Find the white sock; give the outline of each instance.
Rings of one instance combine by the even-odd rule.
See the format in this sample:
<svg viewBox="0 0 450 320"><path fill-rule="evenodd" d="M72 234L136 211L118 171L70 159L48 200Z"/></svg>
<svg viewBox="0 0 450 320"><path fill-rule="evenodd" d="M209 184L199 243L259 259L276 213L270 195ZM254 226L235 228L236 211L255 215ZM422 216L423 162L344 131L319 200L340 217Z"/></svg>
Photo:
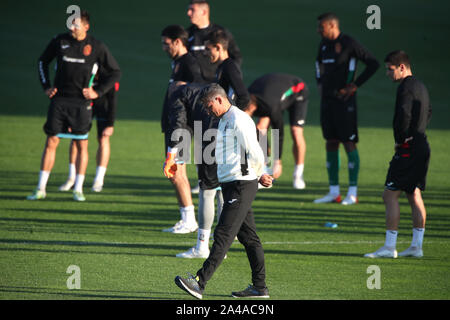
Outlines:
<svg viewBox="0 0 450 320"><path fill-rule="evenodd" d="M415 247L422 248L423 240L424 236L425 228L413 228L413 236L411 244L412 247Z"/></svg>
<svg viewBox="0 0 450 320"><path fill-rule="evenodd" d="M386 230L386 235L385 246L387 247L394 248L395 250L396 246L397 239L398 233L398 231L394 230Z"/></svg>
<svg viewBox="0 0 450 320"><path fill-rule="evenodd" d="M329 186L330 194L335 195L336 195L336 196L340 194L340 189L339 185L335 185L333 186L331 185Z"/></svg>
<svg viewBox="0 0 450 320"><path fill-rule="evenodd" d="M40 171L39 176L39 178L37 188L39 190L44 191L46 190L46 186L49 178L50 172L48 171Z"/></svg>
<svg viewBox="0 0 450 320"><path fill-rule="evenodd" d="M348 191L347 196L352 196L357 197L357 186L349 186L349 187Z"/></svg>
<svg viewBox="0 0 450 320"><path fill-rule="evenodd" d="M209 239L211 232L211 230L202 229L198 229L198 235L197 240L196 249L200 251L204 251L209 249Z"/></svg>
<svg viewBox="0 0 450 320"><path fill-rule="evenodd" d="M303 177L304 165L305 164L298 164L300 165L295 165L294 172L293 176L295 177L293 178L299 178Z"/></svg>
<svg viewBox="0 0 450 320"><path fill-rule="evenodd" d="M69 171L68 180L73 181L75 180L76 176L76 167L74 163L69 163Z"/></svg>
<svg viewBox="0 0 450 320"><path fill-rule="evenodd" d="M77 173L74 187L74 191L83 193L83 185L85 177L85 175L78 174Z"/></svg>
<svg viewBox="0 0 450 320"><path fill-rule="evenodd" d="M97 166L96 170L96 174L94 180L94 184L99 183L99 184L103 184L104 178L106 171L107 168L102 166Z"/></svg>
<svg viewBox="0 0 450 320"><path fill-rule="evenodd" d="M183 221L188 224L194 224L196 223L194 206L193 205L189 206L180 208L181 216Z"/></svg>

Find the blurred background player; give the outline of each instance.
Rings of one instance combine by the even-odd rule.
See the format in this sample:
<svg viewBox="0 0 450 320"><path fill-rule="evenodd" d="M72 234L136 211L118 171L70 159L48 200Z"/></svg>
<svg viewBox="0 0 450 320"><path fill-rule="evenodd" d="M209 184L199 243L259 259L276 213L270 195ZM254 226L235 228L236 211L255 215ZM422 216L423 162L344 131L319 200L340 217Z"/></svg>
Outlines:
<svg viewBox="0 0 450 320"><path fill-rule="evenodd" d="M214 157L215 139L211 142L207 141L203 141L203 136L207 134L207 130L217 130L218 123L218 119L207 114L200 102L200 96L206 85L198 84L188 84L181 82L175 82L170 86L176 86L169 96L169 109L171 134L178 129L186 129L193 130L196 124L201 126L201 135L196 135L194 150L201 145L201 154L196 156L196 163L198 163L198 177L200 189L199 194L198 217L198 235L196 245L185 252L180 253L175 256L182 258L207 258L210 252L209 247L209 240L214 219L215 213L215 197L217 200L217 217L219 218L223 203L223 199L222 194L217 176L217 165ZM177 170L178 166L175 162L178 150L175 148L177 139L170 140L168 151L171 155L167 159L172 159L175 164ZM169 163L165 165L165 175L170 178L172 174L170 171L174 165ZM213 132L215 137L216 132Z"/></svg>
<svg viewBox="0 0 450 320"><path fill-rule="evenodd" d="M217 30L224 30L228 35L229 40L228 51L229 56L240 66L242 63L242 58L240 50L230 32L221 26L210 22L210 6L206 0L191 0L188 9L187 14L192 25L187 30L189 34L188 49L197 59L200 65L203 77L207 83L215 82L216 76L216 70L218 66L218 62L211 62L208 52L206 50L205 43L209 34Z"/></svg>
<svg viewBox="0 0 450 320"><path fill-rule="evenodd" d="M305 183L303 178L304 164L306 149L306 143L303 134L303 129L305 122L307 111L309 91L305 83L301 78L289 74L271 73L263 76L257 79L249 86L248 91L250 95L250 102L248 106L245 110L249 115L259 117L259 119L256 126L259 132L259 137L266 136L269 125L274 129L279 130L278 151L278 159L274 159L272 174L274 179L280 178L282 171L282 163L281 159L282 155L284 136L284 128L283 111L287 110L289 115L293 145L292 149L295 163L295 167L293 175L293 186L297 189L305 189Z"/></svg>
<svg viewBox="0 0 450 320"><path fill-rule="evenodd" d="M57 135L64 132L67 128L71 128L72 133L80 138L74 141L80 153L76 165L76 176L73 195L75 201L85 201L82 189L88 160L88 133L91 127L92 117L92 100L102 96L111 89L120 78L120 69L116 61L104 44L87 33L90 27L90 21L89 14L83 10L80 17L75 19L72 23L71 32L60 34L53 38L39 59L38 64L39 79L47 96L51 99L44 130L47 135L46 143L42 157L38 185L34 192L26 199L33 200L45 199L46 195L46 185L55 160L56 150L60 139ZM102 82L95 89L89 84L95 64L104 71L105 75ZM53 87L49 78L49 63L56 58L57 67Z"/></svg>
<svg viewBox="0 0 450 320"><path fill-rule="evenodd" d="M230 39L228 33L223 30L218 29L208 35L205 43L207 52L209 53L211 63L218 64L215 82L219 84L227 93L228 97L232 103L242 110L246 108L250 100L247 88L244 83L241 70L238 64L229 55L228 50Z"/></svg>
<svg viewBox="0 0 450 320"><path fill-rule="evenodd" d="M103 96L93 100L93 114L97 121L97 135L98 147L96 155L96 172L92 186L92 191L97 192L101 192L103 188L105 175L108 165L111 153L110 138L113 135L114 129L115 116L117 107L117 93L119 89L119 82L116 82L113 87ZM76 144L72 139L69 150L69 172L67 181L59 187L59 191L67 191L74 187L76 175L76 163L79 152ZM96 88L99 82L94 82L94 91Z"/></svg>
<svg viewBox="0 0 450 320"><path fill-rule="evenodd" d="M390 163L386 179L383 197L386 209L386 236L384 246L372 253L366 254L365 257L374 258L382 257L393 258L397 257L396 245L400 215L399 196L404 191L411 207L413 225L411 246L402 252L398 253L398 256L404 256L423 257L422 247L425 229L426 217L426 211L421 192L425 190L426 180L430 156L430 149L425 132L427 126L431 118L432 111L428 91L424 84L412 74L409 57L405 52L400 50L389 53L385 58L386 74L392 81L400 83L397 90L396 101L393 122L393 129L395 144L395 153Z"/></svg>
<svg viewBox="0 0 450 320"><path fill-rule="evenodd" d="M161 34L162 48L172 60L172 73L169 82L169 86L176 81L203 83L204 81L201 74L200 67L195 57L189 53L187 48L188 38L188 34L182 26L178 25L170 25L162 30ZM198 226L195 216L195 211L192 198L190 186L186 171L186 165L180 161L177 172L169 178L175 190L180 210L181 219L172 227L163 230L164 232L181 233L181 234L193 232L197 230ZM168 89L165 96L161 120L161 125L165 140L165 151L166 153L171 143L171 134L173 130L170 126L170 115L169 110L170 106L168 100L169 92L169 87Z"/></svg>
<svg viewBox="0 0 450 320"><path fill-rule="evenodd" d="M339 26L339 20L334 13L326 13L318 16L318 32L322 38L319 47L316 63L316 77L321 99L321 108L320 117L323 135L326 141L326 159L329 183L329 193L322 198L316 199L315 203L341 202L339 183L339 168L340 164L339 145L343 143L348 159L349 187L347 195L342 202L343 206L357 203L357 187L360 161L356 144L358 140L356 90L364 83L378 70L379 64L373 55L357 41L348 35L341 33ZM362 61L366 66L363 72L356 78L357 61Z"/></svg>

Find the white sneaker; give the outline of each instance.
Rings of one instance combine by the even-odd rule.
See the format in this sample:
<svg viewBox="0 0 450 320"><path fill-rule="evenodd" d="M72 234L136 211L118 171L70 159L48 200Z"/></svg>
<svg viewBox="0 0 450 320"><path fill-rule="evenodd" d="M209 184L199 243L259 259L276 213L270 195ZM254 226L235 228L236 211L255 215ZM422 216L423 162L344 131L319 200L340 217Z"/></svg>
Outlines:
<svg viewBox="0 0 450 320"><path fill-rule="evenodd" d="M190 258L188 259L195 258L208 258L210 251L209 249L205 250L199 250L195 247L193 247L191 248L185 252L184 252L177 254L176 253L176 257L183 258Z"/></svg>
<svg viewBox="0 0 450 320"><path fill-rule="evenodd" d="M358 203L358 198L356 196L352 195L347 195L343 201L340 203L343 205L352 205Z"/></svg>
<svg viewBox="0 0 450 320"><path fill-rule="evenodd" d="M91 189L93 190L91 191L97 192L101 192L103 187L103 183L101 182L97 182L98 181L94 182L94 183Z"/></svg>
<svg viewBox="0 0 450 320"><path fill-rule="evenodd" d="M321 198L314 200L314 203L340 203L341 201L341 196L339 195L337 195L329 193L328 194Z"/></svg>
<svg viewBox="0 0 450 320"><path fill-rule="evenodd" d="M412 247L412 246L399 253L398 256L405 257L415 257L420 258L418 257L423 257L423 252L422 248L416 247Z"/></svg>
<svg viewBox="0 0 450 320"><path fill-rule="evenodd" d="M191 193L194 194L199 194L200 188L198 184L196 184L198 185L192 188L191 189Z"/></svg>
<svg viewBox="0 0 450 320"><path fill-rule="evenodd" d="M183 222L178 228L174 228L174 229L172 232L172 233L177 234L185 234L194 232L198 230L198 226L197 222L193 223L189 223Z"/></svg>
<svg viewBox="0 0 450 320"><path fill-rule="evenodd" d="M29 200L42 200L46 198L46 192L38 189L35 189L34 193L33 191L33 194L27 196L26 199Z"/></svg>
<svg viewBox="0 0 450 320"><path fill-rule="evenodd" d="M82 202L86 200L86 199L82 192L76 191L74 191L73 194L73 199L76 201Z"/></svg>
<svg viewBox="0 0 450 320"><path fill-rule="evenodd" d="M161 230L164 232L170 232L172 233L175 229L180 228L183 223L184 223L183 220L178 221L173 227L172 227Z"/></svg>
<svg viewBox="0 0 450 320"><path fill-rule="evenodd" d="M397 253L397 249L384 246L372 253L368 253L364 255L364 257L369 258L397 258L398 254Z"/></svg>
<svg viewBox="0 0 450 320"><path fill-rule="evenodd" d="M61 191L68 191L74 186L75 182L75 180L68 179L65 183L60 186L58 190Z"/></svg>
<svg viewBox="0 0 450 320"><path fill-rule="evenodd" d="M293 185L294 189L301 189L299 190L305 189L306 185L302 177L294 177L293 181Z"/></svg>

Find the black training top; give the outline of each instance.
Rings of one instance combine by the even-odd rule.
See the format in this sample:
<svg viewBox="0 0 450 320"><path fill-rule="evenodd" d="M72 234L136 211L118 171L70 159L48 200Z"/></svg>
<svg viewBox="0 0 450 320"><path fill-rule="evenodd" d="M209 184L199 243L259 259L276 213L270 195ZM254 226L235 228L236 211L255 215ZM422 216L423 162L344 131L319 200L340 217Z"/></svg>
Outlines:
<svg viewBox="0 0 450 320"><path fill-rule="evenodd" d="M254 95L256 98L257 108L253 115L257 117L270 117L271 128L279 130L279 137L280 159L284 138L284 128L283 111L296 104L298 98L304 98L303 94L304 90L308 90L305 82L300 78L292 75L279 73L269 73L257 79L249 86L248 91L250 95Z"/></svg>
<svg viewBox="0 0 450 320"><path fill-rule="evenodd" d="M395 141L398 145L404 143L407 138L425 134L426 128L431 118L432 110L427 89L423 83L413 76L409 76L401 81L397 91L395 110L393 122L394 136Z"/></svg>
<svg viewBox="0 0 450 320"><path fill-rule="evenodd" d="M58 89L55 97L79 98L84 99L82 92L83 88L87 88L89 84L92 73L93 67L96 62L106 75L101 80L95 90L101 96L108 92L120 78L121 74L119 66L117 62L103 43L88 34L84 40L80 41L74 39L70 33L62 33L53 38L39 59L38 64L39 79L44 90L52 87L49 75L49 64L56 57L56 73L53 86Z"/></svg>
<svg viewBox="0 0 450 320"><path fill-rule="evenodd" d="M359 42L347 35L340 33L337 39L331 40L323 38L320 43L316 63L316 77L318 84L322 86L322 98L337 98L337 92L348 84L353 82L358 88L371 77L375 73L379 66L379 64L375 57L363 46ZM358 59L367 65L365 69L355 80L356 69Z"/></svg>
<svg viewBox="0 0 450 320"><path fill-rule="evenodd" d="M233 59L229 58L222 62L219 66L217 70L216 81L226 92L231 103L235 105L242 110L246 108L250 100L250 98L246 87L243 81L242 73L237 63Z"/></svg>
<svg viewBox="0 0 450 320"><path fill-rule="evenodd" d="M208 27L201 29L194 25L191 25L187 30L189 35L188 44L188 50L198 59L202 72L203 77L209 84L215 81L216 70L219 65L216 63L211 63L209 55L205 48L206 39L210 33L218 29L225 30L229 37L228 54L238 65L242 65L242 56L239 48L230 32L221 26L211 23Z"/></svg>
<svg viewBox="0 0 450 320"><path fill-rule="evenodd" d="M181 81L190 83L194 82L199 83L204 83L205 81L202 77L200 67L198 61L192 54L188 52L188 53L183 55L172 61L172 73L169 81L169 85L173 82L177 81ZM162 132L166 132L168 129L169 114L168 113L168 91L167 89L163 104L163 108L161 118L161 124Z"/></svg>

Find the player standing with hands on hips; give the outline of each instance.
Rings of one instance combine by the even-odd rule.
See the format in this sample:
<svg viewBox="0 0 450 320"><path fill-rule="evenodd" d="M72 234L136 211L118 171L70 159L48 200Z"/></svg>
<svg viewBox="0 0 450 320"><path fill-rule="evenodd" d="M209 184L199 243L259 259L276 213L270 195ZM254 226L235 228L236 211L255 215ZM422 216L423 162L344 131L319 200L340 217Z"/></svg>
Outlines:
<svg viewBox="0 0 450 320"><path fill-rule="evenodd" d="M85 201L82 188L88 161L88 133L91 127L92 117L92 101L108 92L120 78L121 73L118 64L105 45L87 33L90 27L90 17L86 11L82 11L80 17L74 18L70 33L63 33L53 38L39 59L38 66L39 78L46 94L51 100L44 129L47 136L46 144L42 156L38 185L34 193L27 197L28 200L38 200L46 198L46 185L55 160L56 150L60 139L57 135L64 132L70 126L72 134L79 136L75 141L79 154L76 166L76 177L73 195L75 201ZM104 79L94 90L90 84L93 73L93 69L95 65L105 71ZM49 63L56 58L57 66L55 80L52 87L49 77Z"/></svg>
<svg viewBox="0 0 450 320"><path fill-rule="evenodd" d="M264 253L261 242L257 234L254 216L251 206L258 189L258 182L267 187L271 186L273 178L267 174L263 174L264 155L257 139L255 124L250 116L229 102L226 91L217 84L211 84L205 89L201 99L204 107L210 114L220 118L217 136L215 154L217 165L217 175L223 190L224 204L220 218L214 232L214 241L209 256L204 262L202 268L198 270L196 276L191 276L184 278L177 276L174 281L180 288L196 298L201 299L206 285L223 260L235 237L244 245L252 272L252 284L245 290L231 293L233 297L242 298L268 298L269 294L265 281L265 272Z"/></svg>
<svg viewBox="0 0 450 320"><path fill-rule="evenodd" d="M339 20L334 13L326 13L318 16L318 33L322 36L316 61L316 77L321 99L321 107L320 118L323 135L326 141L326 159L329 183L329 193L323 197L315 200L314 203L327 203L334 202L341 203L341 199L339 187L339 168L340 164L339 145L343 144L348 157L349 187L346 198L342 201L342 205L351 205L357 203L357 186L360 160L356 144L358 140L356 90L374 74L380 65L373 55L357 41L348 35L341 33L339 26ZM356 69L358 60L362 61L366 66L365 70L356 78Z"/></svg>
<svg viewBox="0 0 450 320"><path fill-rule="evenodd" d="M425 190L426 178L430 156L430 149L425 132L427 126L431 118L432 111L428 92L424 84L412 74L409 56L403 51L393 51L387 55L385 60L387 76L392 80L400 83L397 93L393 124L395 144L395 153L390 163L387 175L383 197L386 209L386 236L384 246L372 253L368 253L364 257L373 258L385 257L390 258L397 258L397 256L404 256L423 257L422 245L425 229L426 211L421 192ZM396 245L400 216L399 197L404 190L412 210L413 230L411 246L402 252L397 254Z"/></svg>

